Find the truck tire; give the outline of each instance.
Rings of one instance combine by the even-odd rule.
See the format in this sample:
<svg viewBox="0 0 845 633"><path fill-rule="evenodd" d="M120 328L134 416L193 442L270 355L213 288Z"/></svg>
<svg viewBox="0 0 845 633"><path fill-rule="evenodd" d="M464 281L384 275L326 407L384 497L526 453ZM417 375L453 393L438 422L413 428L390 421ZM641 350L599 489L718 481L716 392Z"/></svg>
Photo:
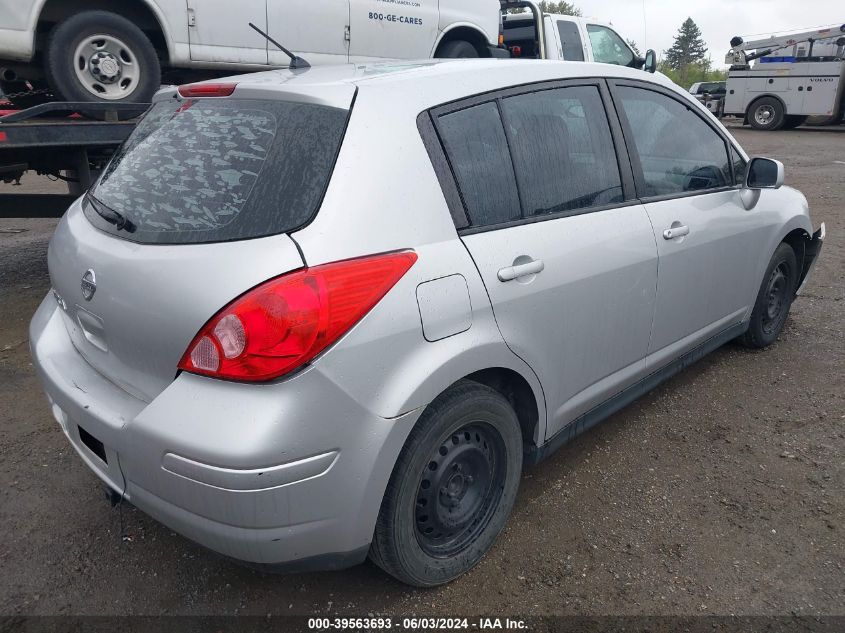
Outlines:
<svg viewBox="0 0 845 633"><path fill-rule="evenodd" d="M807 121L808 117L800 115L787 115L784 122L783 129L794 129L802 125Z"/></svg>
<svg viewBox="0 0 845 633"><path fill-rule="evenodd" d="M58 24L50 33L45 52L45 71L49 85L65 101L149 103L160 86L161 72L159 61L152 43L140 29L124 17L105 11L93 10L78 13ZM140 113L124 113L120 118L129 118Z"/></svg>
<svg viewBox="0 0 845 633"><path fill-rule="evenodd" d="M15 108L22 110L55 100L51 92L44 83L19 80L11 81L0 80L0 91L4 95L0 100L5 99L9 101Z"/></svg>
<svg viewBox="0 0 845 633"><path fill-rule="evenodd" d="M440 45L435 55L436 58L475 58L479 57L478 51L470 42L463 40L451 40Z"/></svg>
<svg viewBox="0 0 845 633"><path fill-rule="evenodd" d="M493 544L505 524L513 506L521 476L523 445L519 421L508 400L488 386L465 380L441 394L428 406L411 432L395 465L382 502L369 555L378 566L404 583L421 587L430 587L449 582L477 564Z"/></svg>
<svg viewBox="0 0 845 633"><path fill-rule="evenodd" d="M753 102L750 106L747 113L747 120L752 127L759 130L771 131L780 129L784 124L786 117L782 103L777 99L773 97L763 97Z"/></svg>

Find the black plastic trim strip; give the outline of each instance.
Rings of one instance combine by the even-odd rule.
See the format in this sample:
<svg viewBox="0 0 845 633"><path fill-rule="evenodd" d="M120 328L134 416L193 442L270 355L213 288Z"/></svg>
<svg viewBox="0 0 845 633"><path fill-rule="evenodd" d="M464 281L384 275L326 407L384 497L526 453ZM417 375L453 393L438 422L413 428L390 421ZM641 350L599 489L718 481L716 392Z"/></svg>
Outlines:
<svg viewBox="0 0 845 633"><path fill-rule="evenodd" d="M574 420L538 447L533 447L525 454L525 463L535 464L541 461L572 440L598 424L702 358L747 331L750 322L745 321L735 324L712 337L708 340L632 385L628 387Z"/></svg>

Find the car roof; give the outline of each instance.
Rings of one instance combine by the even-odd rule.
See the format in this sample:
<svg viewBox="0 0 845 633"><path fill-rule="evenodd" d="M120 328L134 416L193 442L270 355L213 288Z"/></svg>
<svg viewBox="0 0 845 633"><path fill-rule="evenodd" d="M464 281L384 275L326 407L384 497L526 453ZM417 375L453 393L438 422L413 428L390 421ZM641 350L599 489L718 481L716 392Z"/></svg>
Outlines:
<svg viewBox="0 0 845 633"><path fill-rule="evenodd" d="M437 104L507 87L537 82L595 77L634 79L650 82L682 92L673 82L660 73L650 74L637 69L602 63L536 60L480 59L442 60L427 59L414 61L397 60L370 63L321 66L295 70L284 69L264 71L209 81L238 83L236 94L260 92L271 98L276 91L279 98L313 96L315 101L347 108L356 89L379 92L386 98L407 103L412 108L425 109ZM173 95L175 86L158 92L157 101Z"/></svg>

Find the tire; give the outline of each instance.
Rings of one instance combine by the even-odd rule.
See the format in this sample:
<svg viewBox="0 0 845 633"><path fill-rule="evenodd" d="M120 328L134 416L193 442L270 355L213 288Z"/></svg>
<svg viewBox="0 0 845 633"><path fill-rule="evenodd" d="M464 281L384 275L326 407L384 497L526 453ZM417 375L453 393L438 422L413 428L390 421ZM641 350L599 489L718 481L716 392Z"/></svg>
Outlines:
<svg viewBox="0 0 845 633"><path fill-rule="evenodd" d="M21 109L25 109L46 103L54 100L53 94L47 88L46 84L42 82L34 82L20 80L12 81L6 81L0 80L0 90L3 94L5 99L9 101L15 108Z"/></svg>
<svg viewBox="0 0 845 633"><path fill-rule="evenodd" d="M435 56L437 58L478 58L479 54L477 50L471 43L464 40L451 40L440 45Z"/></svg>
<svg viewBox="0 0 845 633"><path fill-rule="evenodd" d="M781 129L786 119L785 113L782 103L777 99L773 97L763 97L754 102L749 108L747 116L749 122L752 127L759 130L770 131Z"/></svg>
<svg viewBox="0 0 845 633"><path fill-rule="evenodd" d="M480 561L502 530L512 509L521 476L523 446L519 422L509 402L499 393L484 385L469 381L462 381L442 394L429 405L407 439L394 468L381 506L370 551L371 560L389 574L410 586L429 587L446 583L465 573Z"/></svg>
<svg viewBox="0 0 845 633"><path fill-rule="evenodd" d="M782 130L783 129L794 129L802 125L807 121L808 117L800 115L786 115Z"/></svg>
<svg viewBox="0 0 845 633"><path fill-rule="evenodd" d="M795 294L800 273L795 252L787 243L781 243L776 250L765 272L751 316L749 330L737 340L746 347L757 349L765 348L776 341L784 326Z"/></svg>
<svg viewBox="0 0 845 633"><path fill-rule="evenodd" d="M144 33L129 20L108 11L83 11L61 22L51 31L45 52L45 72L49 84L56 94L66 101L95 102L122 102L149 103L161 84L161 69L154 47ZM130 118L140 113L121 113L120 118ZM91 112L86 114L103 119L103 114Z"/></svg>

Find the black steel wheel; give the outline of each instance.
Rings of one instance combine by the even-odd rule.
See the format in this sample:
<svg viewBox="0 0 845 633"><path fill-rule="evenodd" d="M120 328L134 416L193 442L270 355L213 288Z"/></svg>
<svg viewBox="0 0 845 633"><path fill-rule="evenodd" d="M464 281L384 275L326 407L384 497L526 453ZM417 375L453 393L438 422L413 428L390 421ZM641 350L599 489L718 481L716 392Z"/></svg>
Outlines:
<svg viewBox="0 0 845 633"><path fill-rule="evenodd" d="M776 341L784 326L796 291L799 277L799 268L795 253L791 246L782 242L775 252L766 270L751 316L748 330L739 340L745 347L760 348L766 347Z"/></svg>
<svg viewBox="0 0 845 633"><path fill-rule="evenodd" d="M384 570L407 584L424 587L446 583L471 569L491 547L505 524L514 503L521 474L523 445L521 429L516 414L506 398L486 385L464 380L458 383L436 398L426 409L410 433L395 465L382 502L369 557Z"/></svg>
<svg viewBox="0 0 845 633"><path fill-rule="evenodd" d="M506 453L501 436L486 423L471 423L457 430L432 454L420 477L416 505L416 536L422 550L433 557L447 558L466 549L486 527L501 497L507 470L505 465Z"/></svg>

